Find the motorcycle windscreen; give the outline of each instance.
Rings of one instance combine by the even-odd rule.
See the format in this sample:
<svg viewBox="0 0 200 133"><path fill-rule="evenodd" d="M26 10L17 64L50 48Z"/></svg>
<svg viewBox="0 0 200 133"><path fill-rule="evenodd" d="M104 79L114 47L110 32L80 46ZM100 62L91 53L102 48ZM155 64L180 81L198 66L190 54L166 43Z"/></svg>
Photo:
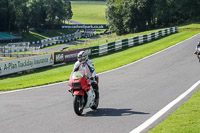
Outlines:
<svg viewBox="0 0 200 133"><path fill-rule="evenodd" d="M77 72L73 72L71 76L73 80L74 79L80 79L84 76L78 71Z"/></svg>

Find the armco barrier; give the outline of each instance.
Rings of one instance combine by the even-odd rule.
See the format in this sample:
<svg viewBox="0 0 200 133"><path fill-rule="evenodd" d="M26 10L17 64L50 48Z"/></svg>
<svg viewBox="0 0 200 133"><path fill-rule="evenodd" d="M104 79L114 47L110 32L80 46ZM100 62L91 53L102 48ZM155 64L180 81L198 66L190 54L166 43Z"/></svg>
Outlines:
<svg viewBox="0 0 200 133"><path fill-rule="evenodd" d="M165 36L178 32L178 27L173 27L166 29L154 32L155 33L145 34L147 35L142 35L126 39L120 40L113 42L97 46L91 47L90 46L91 52L91 57L95 57L100 56L107 54L112 53L119 50L126 49L130 47L137 46L151 41L156 40Z"/></svg>
<svg viewBox="0 0 200 133"><path fill-rule="evenodd" d="M90 57L96 57L101 56L115 52L120 50L129 48L135 46L136 46L152 41L163 37L174 33L178 32L178 27L173 27L171 28L170 28L154 32L149 34L137 36L131 38L120 40L113 42L96 46L79 49L60 52L58 52L54 53L54 59L55 64L62 63L68 63L73 62L77 60L77 55L80 51L84 50L87 51Z"/></svg>
<svg viewBox="0 0 200 133"><path fill-rule="evenodd" d="M50 46L62 43L64 43L74 40L80 39L82 35L82 33L80 32L76 32L68 35L59 36L46 39L41 40L41 41L32 42L31 44L40 44L40 48L44 48Z"/></svg>

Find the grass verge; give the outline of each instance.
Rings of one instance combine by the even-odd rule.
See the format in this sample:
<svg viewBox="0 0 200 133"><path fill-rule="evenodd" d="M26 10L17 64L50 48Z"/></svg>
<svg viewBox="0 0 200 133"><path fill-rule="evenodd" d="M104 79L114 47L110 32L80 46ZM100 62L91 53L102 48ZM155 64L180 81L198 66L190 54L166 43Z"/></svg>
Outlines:
<svg viewBox="0 0 200 133"><path fill-rule="evenodd" d="M96 69L97 73L98 73L116 68L130 63L145 57L161 50L176 44L200 32L198 31L182 31L182 32L175 34L169 36L156 41L152 42L139 46L135 47L119 52L109 55L93 59ZM0 89L1 91L12 90L36 86L53 83L62 81L66 81L69 77L73 67L73 64L68 64L70 65L66 65L58 67L48 68L38 70L33 73L24 74L16 76L3 78L0 79ZM103 64L107 64L106 66Z"/></svg>
<svg viewBox="0 0 200 133"><path fill-rule="evenodd" d="M185 103L173 113L164 121L161 123L156 127L150 131L148 132L151 133L199 133L200 131L200 118L199 120L200 112L200 107L199 109L200 101L200 90L197 91L192 97L192 98Z"/></svg>
<svg viewBox="0 0 200 133"><path fill-rule="evenodd" d="M79 22L86 24L105 24L107 23L105 15L106 6L106 2L96 1L71 1L72 5L73 16L72 19Z"/></svg>
<svg viewBox="0 0 200 133"><path fill-rule="evenodd" d="M52 37L65 35L70 34L75 32L77 30L67 30L59 29L55 29L53 30L44 30L40 33L31 31L28 33L23 33L23 40L24 42L35 41L40 41L38 40L46 39Z"/></svg>
<svg viewBox="0 0 200 133"><path fill-rule="evenodd" d="M15 59L15 57L0 57L1 60L6 60Z"/></svg>

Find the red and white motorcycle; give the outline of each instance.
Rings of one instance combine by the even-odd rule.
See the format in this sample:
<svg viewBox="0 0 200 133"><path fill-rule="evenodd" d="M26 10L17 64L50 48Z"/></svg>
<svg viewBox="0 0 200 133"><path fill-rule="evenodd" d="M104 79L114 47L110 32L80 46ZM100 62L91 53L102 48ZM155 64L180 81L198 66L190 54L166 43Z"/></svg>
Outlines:
<svg viewBox="0 0 200 133"><path fill-rule="evenodd" d="M194 53L195 54L196 54L199 61L200 63L200 54L196 49ZM200 50L200 49L199 48L199 50Z"/></svg>
<svg viewBox="0 0 200 133"><path fill-rule="evenodd" d="M70 87L69 93L71 91L73 98L74 96L73 103L74 110L77 115L81 115L83 111L83 109L90 108L94 110L96 110L98 106L99 102L99 99L95 99L96 96L89 79L87 79L85 75L83 75L78 71L72 73L69 81L68 84ZM98 85L98 80L97 83Z"/></svg>

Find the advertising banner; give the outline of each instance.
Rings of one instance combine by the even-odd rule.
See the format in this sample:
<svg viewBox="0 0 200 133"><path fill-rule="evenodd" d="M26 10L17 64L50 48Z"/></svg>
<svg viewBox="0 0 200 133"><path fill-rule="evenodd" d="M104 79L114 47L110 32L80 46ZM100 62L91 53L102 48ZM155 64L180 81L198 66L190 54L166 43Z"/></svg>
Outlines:
<svg viewBox="0 0 200 133"><path fill-rule="evenodd" d="M0 76L5 75L6 75L19 72L32 69L34 68L38 68L52 65L54 64L54 55L52 54L47 54L43 55L29 57L19 58L11 60L4 61L0 61Z"/></svg>
<svg viewBox="0 0 200 133"><path fill-rule="evenodd" d="M55 64L62 63L65 61L64 54L64 52L58 52L54 53L54 62Z"/></svg>
<svg viewBox="0 0 200 133"><path fill-rule="evenodd" d="M108 26L104 24L66 24L64 25L45 25L44 28L47 29L108 29Z"/></svg>
<svg viewBox="0 0 200 133"><path fill-rule="evenodd" d="M58 52L54 53L54 60L55 64L65 62L65 63L69 63L77 60L77 54L81 51L86 51L88 54L89 56L91 53L91 52L90 48L83 48L81 49L70 50L68 51Z"/></svg>
<svg viewBox="0 0 200 133"><path fill-rule="evenodd" d="M85 25L77 24L73 24L69 25L62 25L61 28L64 29L108 29L107 25L103 24L98 24L100 25L96 24L90 24L92 25L88 24L83 24Z"/></svg>

